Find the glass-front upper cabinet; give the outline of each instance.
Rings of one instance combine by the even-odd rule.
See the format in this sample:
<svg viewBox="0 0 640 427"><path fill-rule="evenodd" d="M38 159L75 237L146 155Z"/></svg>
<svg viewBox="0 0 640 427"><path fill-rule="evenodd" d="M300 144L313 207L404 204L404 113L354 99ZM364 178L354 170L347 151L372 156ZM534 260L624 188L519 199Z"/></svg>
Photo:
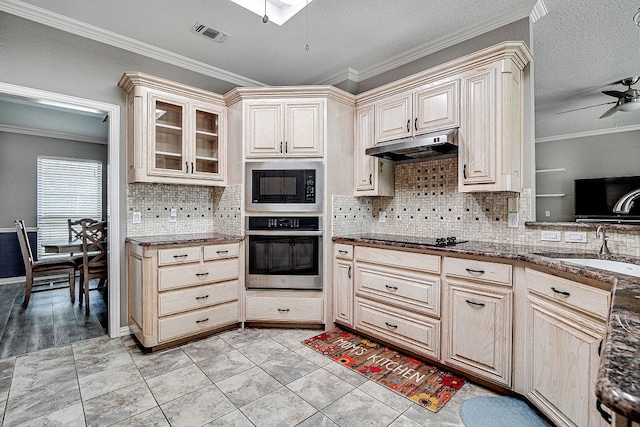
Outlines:
<svg viewBox="0 0 640 427"><path fill-rule="evenodd" d="M125 73L119 84L127 93L127 146L128 182L148 182L226 186L226 106L222 95L209 92L139 73Z"/></svg>
<svg viewBox="0 0 640 427"><path fill-rule="evenodd" d="M153 148L150 159L152 167L150 172L162 174L166 173L183 175L186 171L187 164L186 160L185 127L185 113L186 105L182 104L165 102L155 97L151 97L153 105L152 112L155 120L152 144Z"/></svg>

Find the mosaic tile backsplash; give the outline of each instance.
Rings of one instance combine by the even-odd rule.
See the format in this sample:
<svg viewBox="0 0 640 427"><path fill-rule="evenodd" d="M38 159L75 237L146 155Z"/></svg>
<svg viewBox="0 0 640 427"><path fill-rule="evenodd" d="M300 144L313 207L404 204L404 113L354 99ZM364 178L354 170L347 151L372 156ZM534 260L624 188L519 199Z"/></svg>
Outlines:
<svg viewBox="0 0 640 427"><path fill-rule="evenodd" d="M241 226L240 212L241 186L231 186L226 188L183 185L174 185L143 183L136 183L127 185L127 236L145 236L171 234L210 232L219 232L233 234L240 234ZM168 222L171 208L177 209L177 217L175 223ZM133 212L141 212L141 224L133 224Z"/></svg>
<svg viewBox="0 0 640 427"><path fill-rule="evenodd" d="M500 243L528 245L583 250L599 250L601 241L595 238L595 231L588 230L586 243L550 242L540 240L541 229L525 229L525 222L531 221L530 210L532 195L531 189L525 189L519 194L509 192L499 193L458 193L457 158L450 158L417 163L395 165L395 197L351 197L347 196L333 197L333 235L340 235L371 232L407 235L440 237L455 236L462 239ZM632 256L640 256L640 233L610 230L608 244L613 253ZM519 204L519 219L517 228L508 228L508 200L517 196ZM572 228L548 226L544 229L558 229L564 233L568 231L586 231L579 227ZM386 213L386 222L379 222L381 211Z"/></svg>

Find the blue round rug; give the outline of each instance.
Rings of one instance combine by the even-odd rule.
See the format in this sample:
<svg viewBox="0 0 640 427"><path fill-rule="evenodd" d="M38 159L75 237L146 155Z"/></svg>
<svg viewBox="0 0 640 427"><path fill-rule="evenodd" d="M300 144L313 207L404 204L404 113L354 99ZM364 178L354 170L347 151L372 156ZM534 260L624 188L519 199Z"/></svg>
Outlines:
<svg viewBox="0 0 640 427"><path fill-rule="evenodd" d="M548 427L548 424L543 421L526 403L518 399L504 396L496 397L481 396L467 399L461 405L459 411L460 417L466 427L511 427L515 426L524 427Z"/></svg>

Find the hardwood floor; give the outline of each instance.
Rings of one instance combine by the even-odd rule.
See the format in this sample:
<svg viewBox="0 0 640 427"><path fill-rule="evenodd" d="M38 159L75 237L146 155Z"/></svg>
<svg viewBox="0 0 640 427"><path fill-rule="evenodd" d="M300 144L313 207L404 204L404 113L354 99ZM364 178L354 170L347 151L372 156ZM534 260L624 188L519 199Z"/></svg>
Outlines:
<svg viewBox="0 0 640 427"><path fill-rule="evenodd" d="M28 353L39 350L67 345L79 341L97 337L107 334L108 314L106 302L101 292L92 290L90 297L90 316L85 316L84 306L79 305L77 295L75 304L71 305L68 288L62 288L32 293L30 303L25 311L21 307L24 296L24 283L17 283L0 286L0 358L4 358ZM41 286L50 286L46 284Z"/></svg>

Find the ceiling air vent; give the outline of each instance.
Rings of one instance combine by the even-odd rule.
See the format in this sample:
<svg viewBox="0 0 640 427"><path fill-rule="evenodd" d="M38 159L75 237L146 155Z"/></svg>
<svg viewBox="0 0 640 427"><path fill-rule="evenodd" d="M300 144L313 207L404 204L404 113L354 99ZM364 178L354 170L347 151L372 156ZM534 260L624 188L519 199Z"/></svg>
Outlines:
<svg viewBox="0 0 640 427"><path fill-rule="evenodd" d="M201 23L197 22L190 30L194 32L204 36L211 39L216 42L221 43L225 42L230 35Z"/></svg>

